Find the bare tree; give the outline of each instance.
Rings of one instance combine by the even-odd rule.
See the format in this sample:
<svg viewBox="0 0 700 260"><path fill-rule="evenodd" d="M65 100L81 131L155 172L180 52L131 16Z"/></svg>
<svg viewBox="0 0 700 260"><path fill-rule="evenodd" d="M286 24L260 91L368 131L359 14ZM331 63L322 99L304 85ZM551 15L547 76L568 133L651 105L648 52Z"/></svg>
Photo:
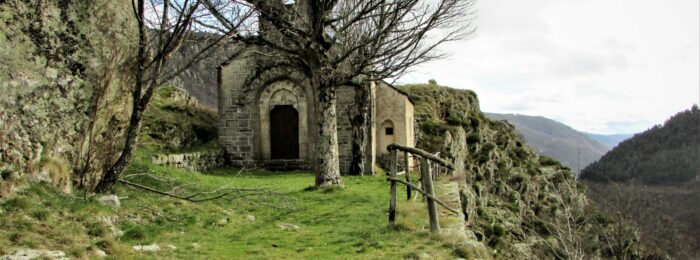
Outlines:
<svg viewBox="0 0 700 260"><path fill-rule="evenodd" d="M206 58L224 45L224 41L237 33L235 26L231 26L217 34L212 34L207 37L195 37L196 32L204 33L212 31L208 28L199 26L203 23L197 21L214 19L202 3L202 0L134 0L133 6L138 28L137 61L137 67L134 72L136 81L134 86L131 90L132 103L130 120L127 129L123 147L116 161L104 171L99 183L93 188L98 192L107 192L115 184L131 161L137 143L143 115L150 102L155 90L195 63ZM195 40L204 47L179 64L169 64L171 56L184 44L191 40ZM229 17L232 21L236 19L244 20L252 14L250 10L239 8L230 10Z"/></svg>
<svg viewBox="0 0 700 260"><path fill-rule="evenodd" d="M251 82L263 76L264 72L281 68L305 75L314 93L319 135L316 139L316 156L315 160L316 186L322 187L342 184L339 172L337 129L336 90L339 86L361 87L371 81L399 77L411 67L444 56L435 49L444 43L466 38L474 32L470 22L474 0L342 0L297 0L292 6L281 0L206 0L207 6L217 19L219 25L235 24L224 17L222 11L237 5L243 5L254 10L260 20L261 32L254 37L240 38L246 46L255 46L267 55L276 57L258 68L246 81Z"/></svg>

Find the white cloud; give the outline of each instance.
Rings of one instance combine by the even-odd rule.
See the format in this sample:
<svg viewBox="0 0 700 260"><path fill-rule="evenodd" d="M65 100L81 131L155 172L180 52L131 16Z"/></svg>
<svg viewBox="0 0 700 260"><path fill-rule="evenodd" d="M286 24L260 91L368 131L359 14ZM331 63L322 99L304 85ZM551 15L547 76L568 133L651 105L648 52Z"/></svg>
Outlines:
<svg viewBox="0 0 700 260"><path fill-rule="evenodd" d="M584 1L562 0L485 0L479 2L477 24L479 28L478 35L470 41L450 44L444 48L454 55L449 59L432 62L416 68L399 82L425 82L429 79L435 79L442 85L475 90L479 96L483 111L539 115L559 120L579 130L603 133L637 132L662 122L670 116L697 103L700 95L700 27L699 2L695 0L656 1L648 0L594 0Z"/></svg>

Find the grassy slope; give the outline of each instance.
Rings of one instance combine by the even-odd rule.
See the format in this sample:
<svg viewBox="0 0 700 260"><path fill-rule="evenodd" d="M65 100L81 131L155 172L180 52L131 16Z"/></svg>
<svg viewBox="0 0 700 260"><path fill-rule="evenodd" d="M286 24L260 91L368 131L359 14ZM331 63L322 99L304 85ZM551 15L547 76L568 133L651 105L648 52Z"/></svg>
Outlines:
<svg viewBox="0 0 700 260"><path fill-rule="evenodd" d="M216 131L216 113L186 105L186 98L174 88L162 88L157 94L145 117L140 147L126 175L144 173L171 180L175 185L187 183L194 184L201 190L212 190L225 185L243 188L266 188L278 194L273 196L260 196L196 203L186 202L130 188L121 184L116 185L114 193L123 198L121 208L115 209L98 204L93 197L84 198L84 194L65 195L45 185L32 184L13 198L0 202L0 255L13 253L16 249L25 248L61 250L73 257L94 257L94 248L99 248L118 259L164 258L262 259L293 258L319 259L376 258L410 258L425 253L437 258L453 258L456 250L447 239L432 237L428 230L427 216L423 203L399 201L398 229L389 228L387 215L389 187L382 174L374 177L344 177L346 188L320 191L312 189L314 178L312 174L304 172L278 173L253 170L240 173L234 169L221 169L206 173L191 172L150 164L150 156L162 152L216 148L209 136ZM123 236L114 238L108 226L98 220L104 216L114 218L118 229L125 231ZM159 253L138 253L131 246L158 243L162 249ZM131 181L165 190L172 189L150 178L137 177ZM300 226L298 231L283 230L277 226L286 223ZM255 216L255 221L247 221L247 215ZM176 250L168 250L166 245L175 245ZM183 142L172 142L180 136ZM226 224L217 223L226 218ZM399 195L406 191L399 188Z"/></svg>
<svg viewBox="0 0 700 260"><path fill-rule="evenodd" d="M401 258L415 256L424 252L436 258L452 258L453 248L439 239L432 239L428 231L425 211L419 202L399 202L399 229L390 229L387 224L388 185L382 177L345 177L346 189L320 190L308 189L313 183L313 175L304 172L278 173L256 171L239 173L231 169L216 170L208 174L189 172L153 165L144 161L148 153L141 151L128 173L150 172L156 176L172 178L176 183L195 183L202 188L213 189L225 185L250 188L265 187L279 194L231 201L221 200L210 202L192 203L164 197L119 185L114 192L121 197L129 197L122 200L122 208L115 210L98 204L91 199L85 200L57 193L46 187L33 186L15 198L2 203L3 215L0 221L0 254L12 253L15 248L44 248L65 251L73 256L90 255L91 247L98 247L118 258L258 258L262 259L281 258L334 259L359 258ZM118 227L126 233L122 238L113 238L105 226L97 220L97 216L111 216L118 219ZM132 250L131 245L157 243L163 248L159 253L139 253ZM294 224L302 228L297 231L282 230L277 226L284 223ZM246 219L248 213L257 219L251 222ZM227 219L227 225L216 225L222 219ZM168 244L176 246L176 250L165 249ZM143 178L140 183L149 183Z"/></svg>

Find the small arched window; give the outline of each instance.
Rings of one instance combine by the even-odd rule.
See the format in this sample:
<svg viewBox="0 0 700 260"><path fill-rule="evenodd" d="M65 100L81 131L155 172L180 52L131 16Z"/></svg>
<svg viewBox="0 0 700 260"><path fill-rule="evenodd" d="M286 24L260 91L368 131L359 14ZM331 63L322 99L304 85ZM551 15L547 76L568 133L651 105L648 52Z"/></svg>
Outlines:
<svg viewBox="0 0 700 260"><path fill-rule="evenodd" d="M388 136L393 135L394 135L394 125L392 121L390 120L385 120L382 124L381 126L384 130L384 134Z"/></svg>

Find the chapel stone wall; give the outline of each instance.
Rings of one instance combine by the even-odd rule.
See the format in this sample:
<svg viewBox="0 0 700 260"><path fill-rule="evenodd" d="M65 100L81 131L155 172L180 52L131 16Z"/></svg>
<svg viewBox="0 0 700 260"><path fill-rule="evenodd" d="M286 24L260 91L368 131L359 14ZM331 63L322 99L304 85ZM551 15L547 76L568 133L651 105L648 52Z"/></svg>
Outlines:
<svg viewBox="0 0 700 260"><path fill-rule="evenodd" d="M221 146L225 149L227 157L230 161L245 165L254 163L254 150L255 142L253 126L258 124L258 118L253 115L252 106L252 99L244 91L244 82L250 67L254 64L252 59L237 59L219 68L219 136Z"/></svg>

